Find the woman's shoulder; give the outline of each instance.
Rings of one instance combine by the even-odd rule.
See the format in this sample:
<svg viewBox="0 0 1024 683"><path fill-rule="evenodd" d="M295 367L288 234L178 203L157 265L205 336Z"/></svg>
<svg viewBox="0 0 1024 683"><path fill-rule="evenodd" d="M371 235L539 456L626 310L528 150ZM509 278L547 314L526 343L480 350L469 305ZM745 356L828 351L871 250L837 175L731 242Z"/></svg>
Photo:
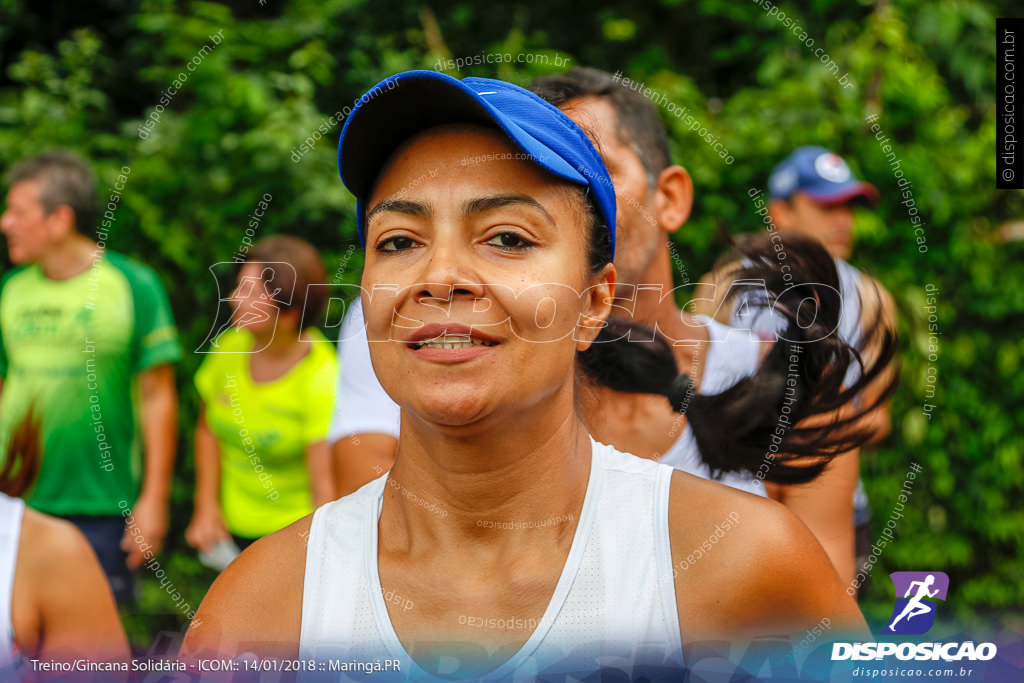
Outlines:
<svg viewBox="0 0 1024 683"><path fill-rule="evenodd" d="M182 657L234 656L248 652L263 656L293 658L297 656L301 622L303 586L306 563L306 549L313 517L312 513L280 530L257 541L236 558L212 585L191 624L182 649Z"/></svg>
<svg viewBox="0 0 1024 683"><path fill-rule="evenodd" d="M670 493L669 518L670 530L674 548L699 547L718 528L729 532L724 535L718 532L719 537L714 543L724 542L727 549L752 548L766 543L765 538L770 535L784 535L800 532L792 526L801 523L780 504L763 497L677 470L673 475ZM726 536L732 537L726 542Z"/></svg>
<svg viewBox="0 0 1024 683"><path fill-rule="evenodd" d="M57 571L62 572L84 560L89 560L92 554L92 550L87 540L73 523L41 513L25 506L22 519L18 553L18 568L25 570L26 576L31 576L37 579Z"/></svg>
<svg viewBox="0 0 1024 683"><path fill-rule="evenodd" d="M207 351L208 357L215 357L221 354L247 352L252 351L254 343L254 339L251 332L246 329L232 326L217 336L211 343Z"/></svg>
<svg viewBox="0 0 1024 683"><path fill-rule="evenodd" d="M781 627L791 632L811 627L826 615L834 620L839 630L863 628L863 622L855 603L849 598L826 554L811 532L794 514L777 502L680 472L674 475L670 494L669 525L675 583L680 622L692 638L742 638L768 634Z"/></svg>

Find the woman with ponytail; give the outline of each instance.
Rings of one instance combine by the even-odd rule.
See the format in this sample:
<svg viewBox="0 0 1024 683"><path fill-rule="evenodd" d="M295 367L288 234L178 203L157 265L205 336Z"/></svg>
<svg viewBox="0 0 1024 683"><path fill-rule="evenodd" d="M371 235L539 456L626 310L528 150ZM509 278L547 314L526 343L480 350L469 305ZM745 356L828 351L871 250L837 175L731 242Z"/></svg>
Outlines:
<svg viewBox="0 0 1024 683"><path fill-rule="evenodd" d="M737 248L743 264L736 269L729 298L750 294L750 304L763 308L776 322L773 336L756 372L715 393L696 392L689 376L679 370L670 344L662 336L650 333L640 324L612 318L589 351L580 356L585 377L595 385L626 393L658 394L666 397L673 408L686 416L691 437L682 439L690 459L699 458L714 475L724 472L747 472L775 484L806 484L820 474L832 458L869 442L876 432L864 425L864 418L888 399L895 387L894 378L866 404L854 399L887 371L895 353L895 333L878 321L864 328L876 352L867 366L858 351L839 339L839 284L835 265L824 248L810 238L788 236L785 241L787 271L783 271L767 236L742 242ZM796 271L806 280L793 282L783 275ZM844 383L850 375L857 379L848 385ZM631 341L645 336L652 341Z"/></svg>
<svg viewBox="0 0 1024 683"><path fill-rule="evenodd" d="M0 679L7 680L28 669L28 659L70 661L84 657L93 661L115 661L128 663L129 651L109 584L89 543L74 525L27 508L20 498L29 492L38 473L41 457L39 426L30 409L25 419L13 430L0 473L0 622Z"/></svg>
<svg viewBox="0 0 1024 683"><path fill-rule="evenodd" d="M242 654L300 659L316 670L332 661L395 662L397 668L377 675L398 680L587 676L608 667L623 679L679 680L686 645L713 638L741 642L771 634L799 634L828 618L835 637L863 637L864 621L810 532L783 507L618 451L592 439L578 412L578 373L594 366L593 356L623 345L620 339L601 345L615 284L615 198L608 172L587 136L565 114L529 92L505 82L420 71L392 76L365 95L347 120L338 152L341 176L358 201L358 227L366 248L362 300L373 365L384 389L401 408L401 437L392 471L250 547L219 577L203 602L183 649L187 657ZM686 382L652 351L612 358L604 381L632 390L685 394ZM668 387L652 384L647 371L660 369Z"/></svg>
<svg viewBox="0 0 1024 683"><path fill-rule="evenodd" d="M584 383L593 390L582 392L582 412L594 437L617 448L744 491L781 501L805 522L825 549L845 584L854 582L855 552L864 536L855 537L855 516L861 520L866 498L857 492L859 465L857 452L834 454L835 449L883 432L884 407L869 413L860 409L891 391L895 374L880 373L872 386L862 384L837 400L833 375L826 377L812 367L820 356L835 348L836 340L812 337L799 328L786 332L795 322L785 306L772 303L788 289L790 298L810 288L790 289L796 283L814 283L820 289L835 278L820 246L770 233L754 239L728 259L749 267L754 289L719 280L717 289L699 283L694 293L678 243L668 237L691 227L687 221L697 193L685 168L673 164L666 128L654 103L625 79L592 68L576 67L566 72L538 77L530 85L537 94L566 112L595 140L614 181L621 237L615 253L618 278L615 313L654 328L669 342L678 369L694 382L677 381L676 411L660 396L670 389L660 385L656 394L614 392L593 381ZM892 344L890 317L880 321L872 292L863 292L866 327L875 347L864 345L866 365L883 368ZM756 326L728 315L736 307L770 312L758 318L773 323L759 334L744 332ZM812 309L821 318L839 313L834 297L825 296ZM851 388L861 364L855 358L843 357ZM799 412L816 414L796 428L792 419L799 387ZM835 416L821 411L826 400L843 404ZM630 338L652 340L652 330L634 330ZM833 423L854 413L864 415L845 427ZM680 310L676 294L681 288L692 302ZM828 462L808 456L817 452L833 453ZM796 449L780 459L781 445ZM840 338L848 325L850 317L845 311ZM661 375L675 373L668 364Z"/></svg>

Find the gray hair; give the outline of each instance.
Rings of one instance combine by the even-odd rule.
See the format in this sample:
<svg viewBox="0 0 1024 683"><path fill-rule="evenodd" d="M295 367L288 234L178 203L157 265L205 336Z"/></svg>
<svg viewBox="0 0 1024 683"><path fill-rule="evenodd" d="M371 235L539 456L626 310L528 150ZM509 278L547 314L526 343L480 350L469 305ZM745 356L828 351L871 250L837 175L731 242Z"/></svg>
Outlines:
<svg viewBox="0 0 1024 683"><path fill-rule="evenodd" d="M66 150L55 150L21 160L7 173L6 180L8 188L25 181L39 180L38 200L49 214L61 206L69 206L75 214L75 229L84 234L92 231L97 217L96 194L96 176L88 163L78 155Z"/></svg>

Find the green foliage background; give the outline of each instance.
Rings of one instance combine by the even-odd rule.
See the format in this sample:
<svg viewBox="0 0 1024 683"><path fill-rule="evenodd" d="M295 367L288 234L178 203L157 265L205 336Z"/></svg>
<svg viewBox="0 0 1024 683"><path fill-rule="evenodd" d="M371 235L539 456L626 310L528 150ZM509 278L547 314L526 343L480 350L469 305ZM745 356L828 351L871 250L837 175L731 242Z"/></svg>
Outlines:
<svg viewBox="0 0 1024 683"><path fill-rule="evenodd" d="M217 282L208 269L236 253L255 204L265 192L274 197L257 236L286 232L307 238L320 249L332 274L355 239L354 203L335 175L336 125L295 163L291 153L324 122L380 79L401 69L432 68L443 58L505 53L529 55L520 63L481 63L457 73L503 78L524 85L536 74L558 71L555 57L628 75L698 118L736 158L730 166L663 105L676 160L692 172L698 193L694 214L675 237L689 279L696 280L724 249L723 233L761 229L746 191L764 186L772 165L799 144L823 144L840 152L883 193L880 211L858 215L854 264L881 279L899 303L903 382L893 404L893 434L861 462L877 531L886 523L911 461L925 467L892 543L882 553L863 605L870 619L885 620L893 603L888 571L938 568L951 576L947 614L964 626L992 617L1017 623L1024 604L1024 467L1022 461L1024 318L1024 192L995 190L995 17L1020 13L1013 3L988 0L786 1L781 7L841 68L836 78L787 27L756 2L729 0L638 0L629 7L605 0L586 4L457 0L432 7L389 0L256 0L228 3L102 0L96 2L0 0L0 172L22 157L56 145L76 149L95 162L107 195L122 165L131 169L110 239L112 247L152 265L164 278L188 352L202 344L217 309ZM192 508L191 432L197 401L190 380L201 357L189 352L180 367L181 433L169 544L161 559L175 585L196 608L214 576L200 566L182 538ZM139 612L127 616L132 641L144 649L158 630L180 631L184 620L155 580L146 576ZM927 253L920 253L888 163L864 118L877 113L926 221ZM928 362L924 285L938 286L941 339L933 418L921 414ZM224 39L189 76L146 140L136 132L180 71L219 30ZM357 283L362 256L358 248L334 281ZM854 87L842 88L836 79L846 72Z"/></svg>

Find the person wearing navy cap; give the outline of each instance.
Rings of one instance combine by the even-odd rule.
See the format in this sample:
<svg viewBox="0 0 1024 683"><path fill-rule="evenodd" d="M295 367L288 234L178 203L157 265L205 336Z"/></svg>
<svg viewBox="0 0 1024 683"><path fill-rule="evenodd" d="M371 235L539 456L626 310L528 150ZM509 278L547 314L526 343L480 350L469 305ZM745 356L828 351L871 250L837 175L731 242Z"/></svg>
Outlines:
<svg viewBox="0 0 1024 683"><path fill-rule="evenodd" d="M836 259L848 259L852 251L853 210L859 206L873 208L878 202L878 192L874 186L855 177L846 162L838 155L822 147L806 146L798 149L776 166L768 181L770 197L769 214L779 230L808 235L820 241Z"/></svg>
<svg viewBox="0 0 1024 683"><path fill-rule="evenodd" d="M741 641L782 632L800 633L829 619L833 633L863 638L865 622L808 530L781 506L616 450L592 440L576 411L578 373L592 369L588 356L598 350L607 364L626 346L657 368L655 353L606 329L614 287L615 199L608 172L588 138L565 114L526 90L500 81L414 71L391 76L354 110L343 131L339 149L340 176L359 201L359 232L366 246L363 303L373 365L384 388L402 410L398 453L392 471L246 549L210 588L183 646L186 657L251 653L303 662L299 678L318 679L334 661L387 680L580 678L605 669L626 680L679 680L684 644L710 639ZM642 373L623 363L617 377L622 384L644 381L650 392L686 388L676 372Z"/></svg>

